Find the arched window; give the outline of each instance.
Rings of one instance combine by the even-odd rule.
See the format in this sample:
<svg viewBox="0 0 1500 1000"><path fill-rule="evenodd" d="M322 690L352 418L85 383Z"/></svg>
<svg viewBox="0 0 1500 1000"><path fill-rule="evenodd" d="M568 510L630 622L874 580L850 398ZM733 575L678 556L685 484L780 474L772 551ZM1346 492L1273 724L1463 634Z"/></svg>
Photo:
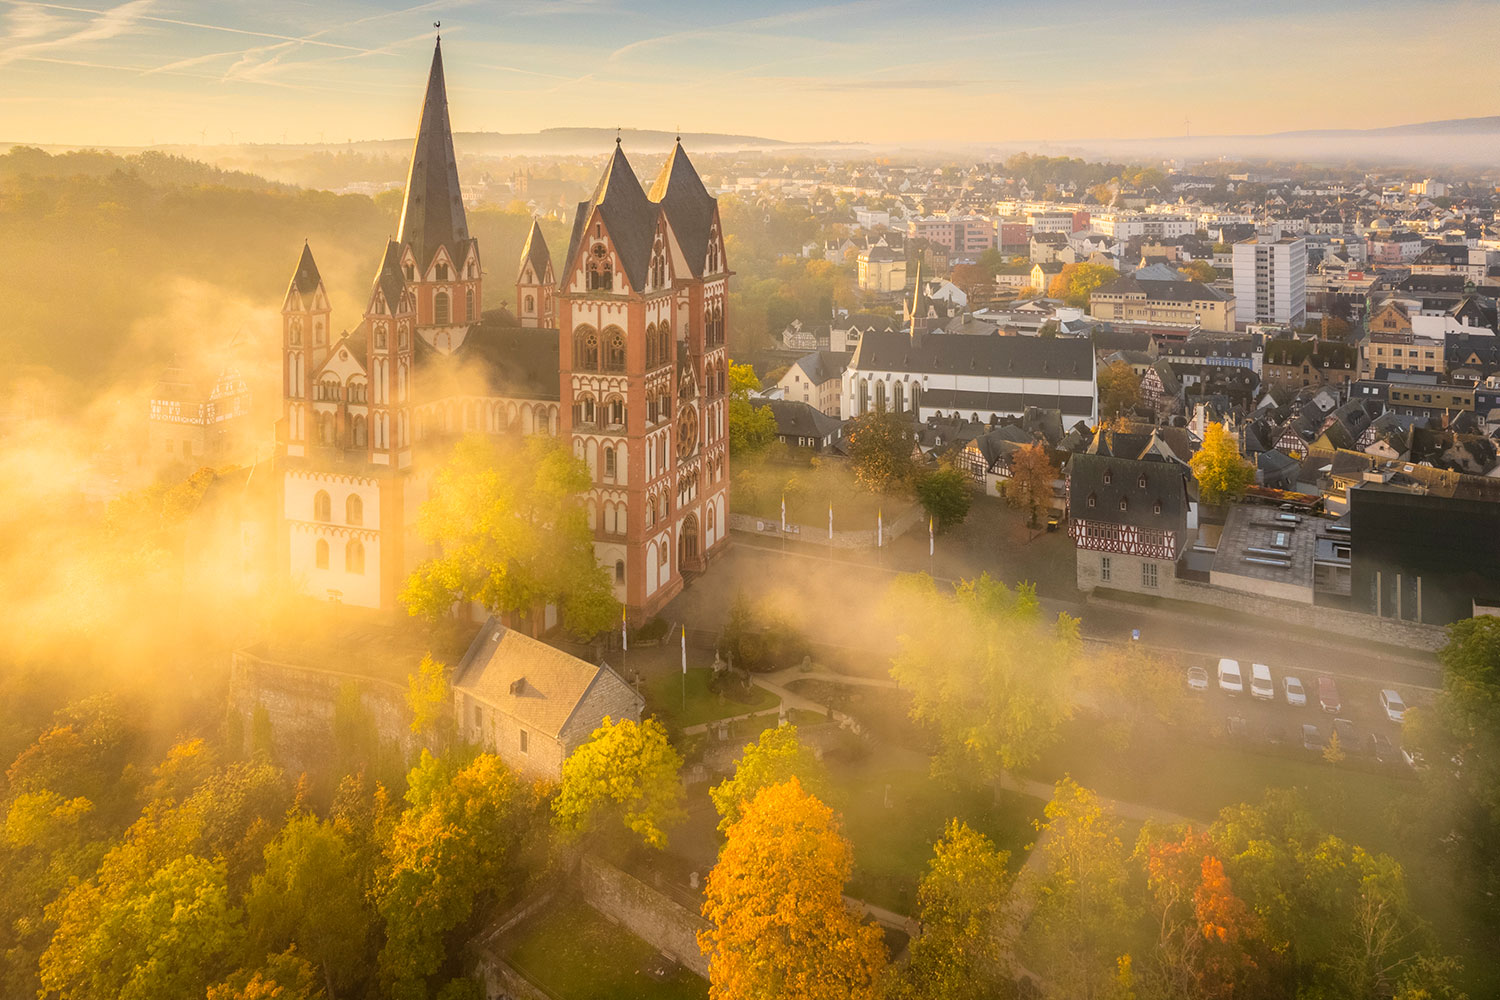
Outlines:
<svg viewBox="0 0 1500 1000"><path fill-rule="evenodd" d="M623 332L616 328L610 328L605 331L605 370L612 371L623 371L625 367L625 341Z"/></svg>
<svg viewBox="0 0 1500 1000"><path fill-rule="evenodd" d="M588 266L588 290L613 291L613 276L608 250L604 243L600 242L593 245Z"/></svg>
<svg viewBox="0 0 1500 1000"><path fill-rule="evenodd" d="M316 542L315 551L315 562L316 568L326 570L329 566L329 546L326 540L320 539Z"/></svg>
<svg viewBox="0 0 1500 1000"><path fill-rule="evenodd" d="M911 386L910 394L911 398L911 409L914 415L920 416L921 387L920 383L914 382Z"/></svg>
<svg viewBox="0 0 1500 1000"><path fill-rule="evenodd" d="M357 415L352 420L352 431L353 445L356 447L363 447L367 444L366 433L366 417Z"/></svg>
<svg viewBox="0 0 1500 1000"><path fill-rule="evenodd" d="M710 228L706 269L708 273L717 273L720 268L720 261L718 231L717 223Z"/></svg>
<svg viewBox="0 0 1500 1000"><path fill-rule="evenodd" d="M314 508L314 520L321 522L329 522L331 518L331 501L328 493L320 490L315 495L313 504Z"/></svg>
<svg viewBox="0 0 1500 1000"><path fill-rule="evenodd" d="M535 313L535 300L533 295L526 295L524 301L524 312L529 315Z"/></svg>
<svg viewBox="0 0 1500 1000"><path fill-rule="evenodd" d="M882 380L875 383L875 407L877 412L885 412L887 405L887 398L885 382Z"/></svg>
<svg viewBox="0 0 1500 1000"><path fill-rule="evenodd" d="M649 324L646 331L646 368L650 370L657 367L659 344L657 337L657 329L655 324Z"/></svg>
<svg viewBox="0 0 1500 1000"><path fill-rule="evenodd" d="M660 289L666 286L666 257L663 237L658 233L653 248L650 267L650 281L653 289Z"/></svg>
<svg viewBox="0 0 1500 1000"><path fill-rule="evenodd" d="M902 383L898 382L893 384L893 408L894 412L899 414L904 412L905 403L904 394L904 388Z"/></svg>
<svg viewBox="0 0 1500 1000"><path fill-rule="evenodd" d="M625 577L625 564L623 560L617 560L615 564L615 581L618 585L624 583Z"/></svg>
<svg viewBox="0 0 1500 1000"><path fill-rule="evenodd" d="M345 566L346 572L353 574L363 574L365 558L364 548L361 541L357 539L350 539L346 546L346 553Z"/></svg>
<svg viewBox="0 0 1500 1000"><path fill-rule="evenodd" d="M445 325L449 323L451 318L449 294L445 291L439 291L434 296L434 325Z"/></svg>
<svg viewBox="0 0 1500 1000"><path fill-rule="evenodd" d="M475 320L475 294L472 288L466 289L466 322L472 322Z"/></svg>
<svg viewBox="0 0 1500 1000"><path fill-rule="evenodd" d="M868 412L869 406L869 383L867 379L861 379L858 384L858 414L862 415Z"/></svg>
<svg viewBox="0 0 1500 1000"><path fill-rule="evenodd" d="M606 404L605 422L607 426L614 427L622 426L625 422L625 404L623 398L615 396L609 399Z"/></svg>
<svg viewBox="0 0 1500 1000"><path fill-rule="evenodd" d="M607 479L614 479L616 472L616 458L615 449L611 446L604 447L604 474Z"/></svg>
<svg viewBox="0 0 1500 1000"><path fill-rule="evenodd" d="M350 494L346 500L346 523L355 526L363 525L363 509L362 500L357 494Z"/></svg>
<svg viewBox="0 0 1500 1000"><path fill-rule="evenodd" d="M598 335L589 327L584 326L577 329L574 336L574 368L584 370L597 370L599 365L599 344Z"/></svg>

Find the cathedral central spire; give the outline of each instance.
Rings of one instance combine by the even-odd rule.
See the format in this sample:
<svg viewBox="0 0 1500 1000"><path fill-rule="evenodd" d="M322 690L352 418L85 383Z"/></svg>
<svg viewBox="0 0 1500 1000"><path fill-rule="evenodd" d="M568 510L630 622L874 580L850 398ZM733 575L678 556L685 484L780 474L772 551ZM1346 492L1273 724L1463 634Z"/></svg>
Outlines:
<svg viewBox="0 0 1500 1000"><path fill-rule="evenodd" d="M436 43L413 152L397 241L410 245L421 268L427 267L439 246L447 246L450 257L459 258L458 245L469 239L459 182L449 116L440 40Z"/></svg>

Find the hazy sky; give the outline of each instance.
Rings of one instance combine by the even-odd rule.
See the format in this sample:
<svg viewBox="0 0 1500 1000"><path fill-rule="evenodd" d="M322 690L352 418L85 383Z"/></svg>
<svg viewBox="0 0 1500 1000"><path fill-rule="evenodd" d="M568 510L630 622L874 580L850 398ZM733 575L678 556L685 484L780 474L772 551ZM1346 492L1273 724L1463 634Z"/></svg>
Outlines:
<svg viewBox="0 0 1500 1000"><path fill-rule="evenodd" d="M1249 133L1318 127L1370 127L1500 113L1489 60L1500 45L1500 5L1452 0L1369 0L1085 3L1028 0L931 4L878 0L825 4L612 0L521 0L517 2L353 3L343 0L251 0L225 4L179 0L0 1L0 141L118 144L158 142L303 141L406 137L413 132L436 19L441 19L454 128L525 133L560 124L742 133L797 140L970 141L1182 135Z"/></svg>

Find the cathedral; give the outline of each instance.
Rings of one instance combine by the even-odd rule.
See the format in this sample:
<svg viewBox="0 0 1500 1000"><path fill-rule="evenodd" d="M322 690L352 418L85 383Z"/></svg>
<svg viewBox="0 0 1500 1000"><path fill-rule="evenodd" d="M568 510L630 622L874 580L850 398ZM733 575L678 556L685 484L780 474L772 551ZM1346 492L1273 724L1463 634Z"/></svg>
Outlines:
<svg viewBox="0 0 1500 1000"><path fill-rule="evenodd" d="M477 239L469 237L454 151L439 40L434 53L409 171L398 235L385 246L359 325L335 334L329 299L310 247L304 245L282 305L284 412L278 425L281 553L287 572L315 596L344 604L395 610L405 578L430 552L415 528L432 473L462 434L562 436L593 478L586 502L596 555L633 618L651 616L727 545L728 494L726 305L728 273L717 205L678 142L649 190L639 182L618 142L592 196L578 205L566 254L555 262L535 222L515 273L515 312L483 308L486 276ZM554 625L556 610L549 607L535 628Z"/></svg>

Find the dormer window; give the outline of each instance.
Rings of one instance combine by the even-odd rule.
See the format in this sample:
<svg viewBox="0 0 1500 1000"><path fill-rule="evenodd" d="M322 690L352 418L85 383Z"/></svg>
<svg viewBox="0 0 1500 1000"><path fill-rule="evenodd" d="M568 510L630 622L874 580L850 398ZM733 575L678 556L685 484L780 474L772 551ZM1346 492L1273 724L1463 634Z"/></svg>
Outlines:
<svg viewBox="0 0 1500 1000"><path fill-rule="evenodd" d="M1097 496L1091 493L1087 499L1087 505L1092 508L1097 506Z"/></svg>
<svg viewBox="0 0 1500 1000"><path fill-rule="evenodd" d="M1154 504L1154 513L1158 515L1162 513L1162 505L1159 501Z"/></svg>
<svg viewBox="0 0 1500 1000"><path fill-rule="evenodd" d="M436 278L440 281L446 281L449 277L449 269L447 263L440 263L436 265Z"/></svg>
<svg viewBox="0 0 1500 1000"><path fill-rule="evenodd" d="M1144 489L1147 487L1147 477L1143 473L1138 480L1139 488Z"/></svg>
<svg viewBox="0 0 1500 1000"><path fill-rule="evenodd" d="M1121 511L1126 511L1128 508L1128 502L1126 498L1122 497L1120 500L1119 507Z"/></svg>
<svg viewBox="0 0 1500 1000"><path fill-rule="evenodd" d="M1106 484L1110 484L1112 480L1112 474L1110 470L1106 469L1103 475L1103 482Z"/></svg>

